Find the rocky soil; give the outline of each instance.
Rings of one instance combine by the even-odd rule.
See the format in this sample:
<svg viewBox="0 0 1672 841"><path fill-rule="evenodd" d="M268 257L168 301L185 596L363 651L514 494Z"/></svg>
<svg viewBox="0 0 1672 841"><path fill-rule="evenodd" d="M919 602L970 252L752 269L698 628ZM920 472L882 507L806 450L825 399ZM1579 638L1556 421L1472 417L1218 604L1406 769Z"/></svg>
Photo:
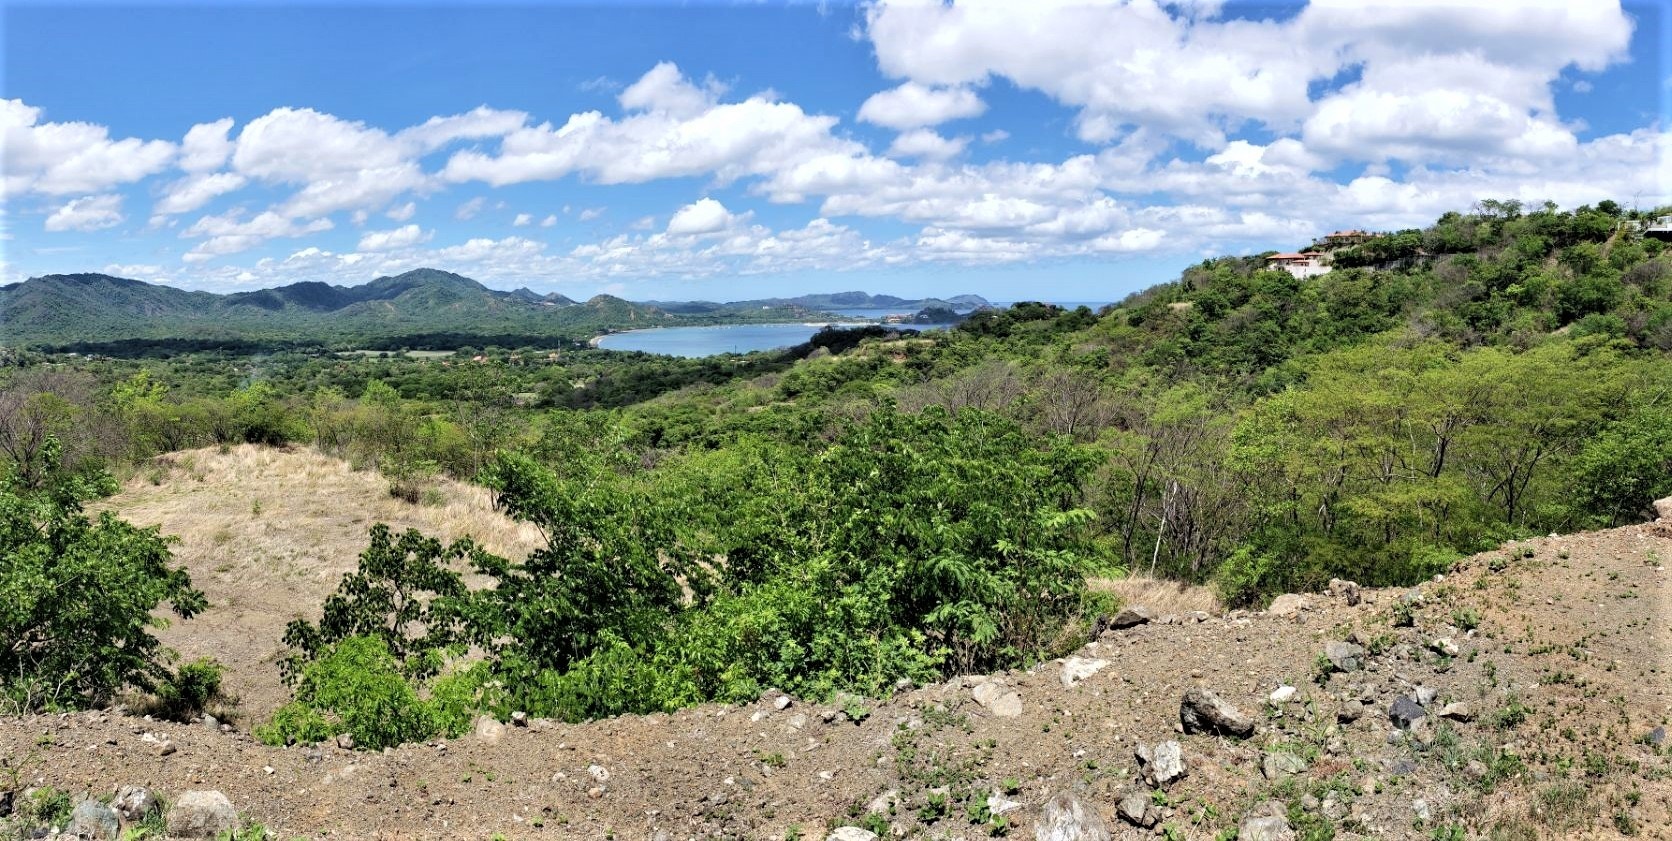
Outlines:
<svg viewBox="0 0 1672 841"><path fill-rule="evenodd" d="M1452 574L1409 590L1370 590L1339 582L1330 593L1283 597L1267 612L1159 616L1135 606L1074 656L1025 670L905 689L888 700L847 699L823 704L771 694L754 703L572 725L540 720L506 724L483 721L473 735L371 754L327 746L271 749L239 729L165 723L108 712L0 720L0 752L20 804L24 787L47 787L108 798L125 786L141 786L174 803L187 791L220 790L240 815L286 838L711 838L1033 837L1048 838L1413 838L1672 837L1672 744L1665 740L1672 704L1672 597L1666 565L1672 554L1671 516L1657 523L1511 543L1463 562Z"/></svg>

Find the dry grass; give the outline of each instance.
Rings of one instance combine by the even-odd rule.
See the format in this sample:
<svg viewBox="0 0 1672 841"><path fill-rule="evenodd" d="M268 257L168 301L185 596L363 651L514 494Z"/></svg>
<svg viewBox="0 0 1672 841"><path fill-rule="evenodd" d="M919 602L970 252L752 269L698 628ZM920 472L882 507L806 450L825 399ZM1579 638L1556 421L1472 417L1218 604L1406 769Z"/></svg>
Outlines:
<svg viewBox="0 0 1672 841"><path fill-rule="evenodd" d="M1141 605L1148 608L1158 616L1168 614L1185 614L1196 610L1216 615L1223 609L1211 589L1184 583L1138 576L1117 579L1097 578L1088 580L1088 587L1097 592L1112 593L1118 596L1124 605Z"/></svg>
<svg viewBox="0 0 1672 841"><path fill-rule="evenodd" d="M99 505L138 525L158 525L164 534L178 537L173 554L211 601L211 609L187 622L177 622L159 635L187 659L211 655L228 667L227 687L243 696L246 715L264 716L286 698L276 670L284 625L295 618L317 618L323 600L355 566L371 525L382 521L398 532L412 527L446 541L470 535L491 552L519 560L542 542L538 531L492 510L487 490L440 477L430 483L434 504L413 505L390 496L388 480L372 470L355 471L345 462L310 450L242 446L223 451L211 448L168 454L127 482L122 492Z"/></svg>

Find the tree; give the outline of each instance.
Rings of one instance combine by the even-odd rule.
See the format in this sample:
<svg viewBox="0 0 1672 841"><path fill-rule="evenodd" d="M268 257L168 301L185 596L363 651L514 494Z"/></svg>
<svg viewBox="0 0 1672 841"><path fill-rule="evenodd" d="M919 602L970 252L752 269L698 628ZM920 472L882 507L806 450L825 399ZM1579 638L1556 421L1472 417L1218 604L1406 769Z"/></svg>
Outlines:
<svg viewBox="0 0 1672 841"><path fill-rule="evenodd" d="M185 570L169 566L168 541L153 528L137 528L106 512L91 520L82 513L82 501L112 488L109 478L64 477L46 491L29 491L14 470L0 487L0 686L9 700L25 709L82 708L107 703L117 691L130 687L151 690L169 674L163 663L165 651L152 632L152 610L167 601L179 617L190 618L205 606L204 594L192 588ZM50 438L44 448L44 460L50 469L57 461L58 445Z"/></svg>

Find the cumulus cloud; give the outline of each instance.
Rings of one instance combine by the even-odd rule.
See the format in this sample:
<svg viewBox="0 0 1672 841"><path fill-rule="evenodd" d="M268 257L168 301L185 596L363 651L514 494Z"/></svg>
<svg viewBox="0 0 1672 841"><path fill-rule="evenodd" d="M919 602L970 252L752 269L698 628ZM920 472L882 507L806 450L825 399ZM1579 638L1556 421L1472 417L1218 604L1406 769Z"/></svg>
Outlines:
<svg viewBox="0 0 1672 841"><path fill-rule="evenodd" d="M540 221L540 227L545 228L553 227L557 224L558 220L557 216L554 214L550 214Z"/></svg>
<svg viewBox="0 0 1672 841"><path fill-rule="evenodd" d="M894 157L908 157L942 159L953 157L962 152L969 142L967 138L950 139L943 137L931 129L917 129L899 135L890 146L888 154Z"/></svg>
<svg viewBox="0 0 1672 841"><path fill-rule="evenodd" d="M165 169L176 156L176 145L163 140L112 139L106 127L84 122L41 122L42 110L17 99L0 99L0 194L18 195L32 192L52 196L93 193L134 182Z"/></svg>
<svg viewBox="0 0 1672 841"><path fill-rule="evenodd" d="M902 131L936 125L952 120L978 116L986 110L986 105L975 92L964 86L935 88L913 82L906 82L898 87L872 95L862 105L857 115L860 120Z"/></svg>
<svg viewBox="0 0 1672 841"><path fill-rule="evenodd" d="M121 196L114 193L80 198L69 201L53 212L44 223L45 230L53 232L74 231L90 231L113 227L125 220L121 212Z"/></svg>
<svg viewBox="0 0 1672 841"><path fill-rule="evenodd" d="M723 183L747 176L767 175L821 153L863 151L861 144L832 135L837 118L809 114L793 103L779 101L767 94L757 94L739 102L721 103L715 91L694 85L671 64L659 64L621 95L622 104L631 112L618 120L594 111L573 114L558 128L547 123L505 135L496 154L471 149L455 153L443 168L442 177L451 182L481 181L497 186L578 175L606 184L639 183L660 179L709 175Z"/></svg>
<svg viewBox="0 0 1672 841"><path fill-rule="evenodd" d="M233 118L227 117L213 122L194 125L186 134L181 145L180 168L192 173L208 172L221 168L232 154L233 144L228 135L234 123Z"/></svg>
<svg viewBox="0 0 1672 841"><path fill-rule="evenodd" d="M416 203L410 201L390 209L384 214L393 221L403 222L412 218L416 213Z"/></svg>
<svg viewBox="0 0 1672 841"><path fill-rule="evenodd" d="M234 210L223 214L201 217L181 234L182 238L207 237L182 257L188 263L203 262L214 257L242 252L275 238L301 236L333 229L331 220L323 218L302 222L271 211L266 211L248 219L242 218L242 211Z"/></svg>
<svg viewBox="0 0 1672 841"><path fill-rule="evenodd" d="M531 225L534 220L532 214L526 213L518 213L514 218L512 223L514 227L523 227Z"/></svg>
<svg viewBox="0 0 1672 841"><path fill-rule="evenodd" d="M361 237L356 249L363 252L391 251L411 247L429 240L433 234L424 231L416 224L409 224L392 230L369 232Z"/></svg>
<svg viewBox="0 0 1672 841"><path fill-rule="evenodd" d="M185 213L197 210L217 197L241 189L247 182L247 178L235 173L194 174L171 184L156 205L153 212L162 216Z"/></svg>
<svg viewBox="0 0 1672 841"><path fill-rule="evenodd" d="M729 212L723 204L711 198L704 198L681 208L673 214L667 226L667 234L674 236L695 236L722 232L736 224L740 218Z"/></svg>

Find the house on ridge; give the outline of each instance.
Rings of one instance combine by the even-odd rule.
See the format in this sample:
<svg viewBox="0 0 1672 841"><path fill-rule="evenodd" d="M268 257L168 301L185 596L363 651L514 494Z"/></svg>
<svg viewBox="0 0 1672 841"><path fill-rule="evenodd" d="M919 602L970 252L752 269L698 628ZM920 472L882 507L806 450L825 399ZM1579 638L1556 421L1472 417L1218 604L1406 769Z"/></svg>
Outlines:
<svg viewBox="0 0 1672 841"><path fill-rule="evenodd" d="M1320 242L1323 247L1330 250L1355 246L1373 239L1376 235L1362 230L1355 229L1335 231L1322 237Z"/></svg>
<svg viewBox="0 0 1672 841"><path fill-rule="evenodd" d="M1317 276L1330 272L1331 268L1327 261L1327 255L1317 251L1307 251L1296 253L1276 253L1267 257L1267 268L1283 270L1300 279Z"/></svg>

